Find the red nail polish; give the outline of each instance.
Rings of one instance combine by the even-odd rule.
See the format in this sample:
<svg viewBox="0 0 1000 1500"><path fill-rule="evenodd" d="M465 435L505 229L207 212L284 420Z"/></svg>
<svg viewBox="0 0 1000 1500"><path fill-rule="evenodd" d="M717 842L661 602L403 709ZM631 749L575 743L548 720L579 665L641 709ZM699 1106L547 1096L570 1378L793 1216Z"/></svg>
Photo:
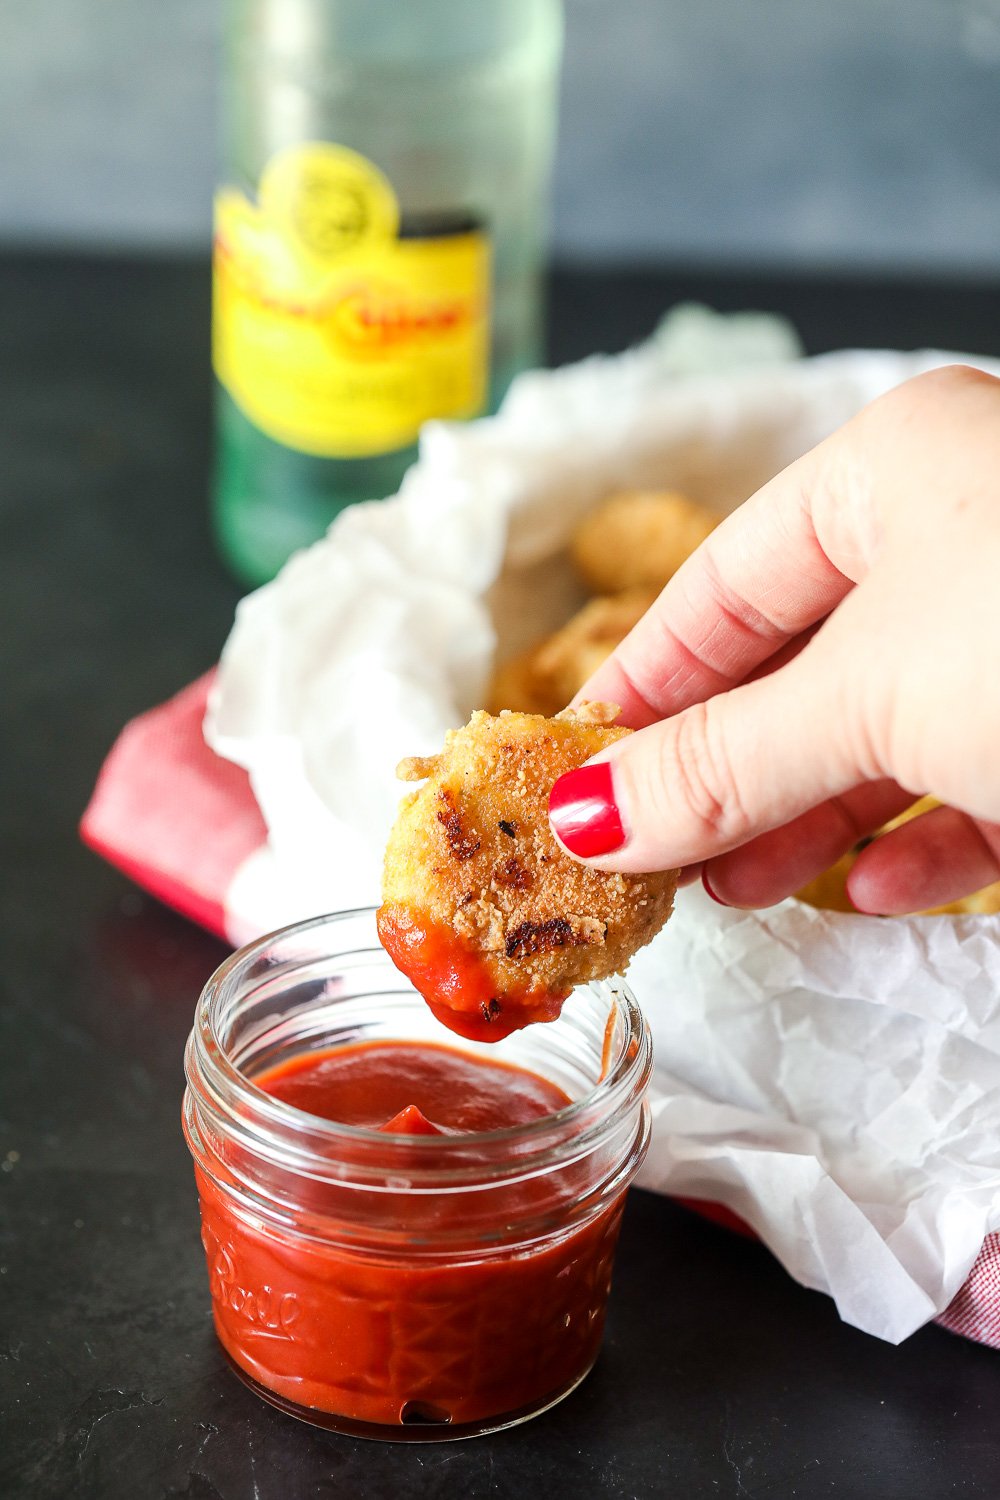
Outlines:
<svg viewBox="0 0 1000 1500"><path fill-rule="evenodd" d="M728 907L728 903L718 896L712 888L709 882L707 871L703 869L701 876L701 881L706 894L717 904Z"/></svg>
<svg viewBox="0 0 1000 1500"><path fill-rule="evenodd" d="M611 765L607 762L595 762L566 773L555 782L549 797L549 817L557 836L569 851L580 858L592 858L609 853L621 847L626 841L625 827L614 797Z"/></svg>

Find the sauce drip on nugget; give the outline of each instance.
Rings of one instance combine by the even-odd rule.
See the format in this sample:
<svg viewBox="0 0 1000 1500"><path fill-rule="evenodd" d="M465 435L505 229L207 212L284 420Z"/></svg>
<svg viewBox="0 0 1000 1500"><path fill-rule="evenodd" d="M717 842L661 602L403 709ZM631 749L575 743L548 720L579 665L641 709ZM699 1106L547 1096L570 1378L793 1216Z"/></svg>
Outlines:
<svg viewBox="0 0 1000 1500"><path fill-rule="evenodd" d="M634 953L654 936L671 913L677 871L628 876L589 869L568 858L552 835L547 816L549 792L556 779L631 731L612 726L620 710L608 704L587 704L551 719L532 714L475 712L467 726L449 733L441 755L402 761L399 777L425 783L404 800L387 846L378 930L385 949L444 1023L464 1037L495 1041L530 1022L554 1019L574 986L623 971Z"/></svg>

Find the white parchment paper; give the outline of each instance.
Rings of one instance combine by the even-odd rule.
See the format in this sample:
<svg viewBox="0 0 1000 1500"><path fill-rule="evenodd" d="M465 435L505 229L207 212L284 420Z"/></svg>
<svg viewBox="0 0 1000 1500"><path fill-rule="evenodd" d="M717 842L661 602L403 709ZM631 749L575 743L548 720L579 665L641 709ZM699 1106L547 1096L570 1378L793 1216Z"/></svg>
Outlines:
<svg viewBox="0 0 1000 1500"><path fill-rule="evenodd" d="M920 371L962 356L854 350L801 361L788 328L769 319L722 319L685 309L642 349L519 379L498 417L462 426L431 424L398 497L346 511L326 537L241 605L224 656L205 732L216 751L246 767L269 830L269 847L246 863L229 894L230 935L238 942L290 920L377 900L382 847L400 794L393 767L403 755L431 752L480 700L495 658L562 622L580 598L565 556L566 541L587 509L615 486L675 486L722 509L732 506L879 393ZM628 977L654 1029L653 1143L640 1182L648 1188L723 1202L749 1221L797 1280L831 1294L846 1321L897 1342L949 1304L989 1231L1000 1227L1000 918L976 916L884 920L815 911L791 901L763 913L728 912L689 889L663 934L634 960Z"/></svg>

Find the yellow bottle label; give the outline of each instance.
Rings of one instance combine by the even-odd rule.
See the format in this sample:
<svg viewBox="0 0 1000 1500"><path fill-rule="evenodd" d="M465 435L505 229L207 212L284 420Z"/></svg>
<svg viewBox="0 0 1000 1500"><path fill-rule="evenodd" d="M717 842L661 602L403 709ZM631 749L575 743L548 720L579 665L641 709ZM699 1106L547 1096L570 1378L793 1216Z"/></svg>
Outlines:
<svg viewBox="0 0 1000 1500"><path fill-rule="evenodd" d="M401 233L399 207L391 184L367 158L340 146L306 142L272 157L262 176L256 203L236 189L224 188L216 196L213 283L213 362L217 377L247 417L268 436L300 451L330 457L359 457L409 446L428 417L474 417L486 406L489 356L489 245L479 230L419 236Z"/></svg>

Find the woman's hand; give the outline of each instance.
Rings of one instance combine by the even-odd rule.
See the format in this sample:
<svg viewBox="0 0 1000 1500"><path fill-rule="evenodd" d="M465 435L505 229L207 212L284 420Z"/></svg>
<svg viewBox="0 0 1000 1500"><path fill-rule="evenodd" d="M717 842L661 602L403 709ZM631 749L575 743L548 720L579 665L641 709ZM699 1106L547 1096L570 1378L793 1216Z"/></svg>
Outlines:
<svg viewBox="0 0 1000 1500"><path fill-rule="evenodd" d="M709 892L729 905L766 906L788 895L925 792L947 804L883 836L860 855L847 882L850 899L863 912L897 913L945 903L1000 878L1000 381L958 365L916 378L879 399L822 444L773 479L717 528L668 584L656 603L577 697L621 703L624 722L640 730L555 784L550 813L554 830L568 851L602 868L634 872L676 866L702 870Z"/></svg>

